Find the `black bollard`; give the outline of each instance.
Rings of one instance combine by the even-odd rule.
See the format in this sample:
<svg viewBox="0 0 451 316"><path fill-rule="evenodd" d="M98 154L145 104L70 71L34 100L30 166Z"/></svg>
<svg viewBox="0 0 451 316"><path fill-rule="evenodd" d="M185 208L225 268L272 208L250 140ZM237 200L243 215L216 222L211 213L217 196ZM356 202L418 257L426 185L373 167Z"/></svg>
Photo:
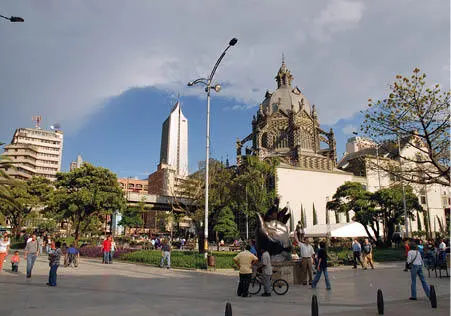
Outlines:
<svg viewBox="0 0 451 316"><path fill-rule="evenodd" d="M381 290L382 289L378 289L377 294L377 303L378 315L384 315L384 305L383 294Z"/></svg>
<svg viewBox="0 0 451 316"><path fill-rule="evenodd" d="M225 312L225 316L232 316L232 309L231 304L232 303L228 302L226 304Z"/></svg>
<svg viewBox="0 0 451 316"><path fill-rule="evenodd" d="M318 300L316 295L313 295L312 297L311 314L313 316L318 316L319 314Z"/></svg>
<svg viewBox="0 0 451 316"><path fill-rule="evenodd" d="M430 298L429 296L431 303L431 307L433 308L437 308L437 298L435 289L434 285L430 285Z"/></svg>

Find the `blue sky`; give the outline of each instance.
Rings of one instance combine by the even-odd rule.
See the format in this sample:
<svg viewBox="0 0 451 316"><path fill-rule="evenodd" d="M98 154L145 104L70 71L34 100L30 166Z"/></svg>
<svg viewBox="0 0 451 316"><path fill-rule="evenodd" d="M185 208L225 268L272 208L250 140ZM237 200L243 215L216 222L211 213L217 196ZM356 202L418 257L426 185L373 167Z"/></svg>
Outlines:
<svg viewBox="0 0 451 316"><path fill-rule="evenodd" d="M121 177L134 177L143 178L152 172L156 170L159 160L162 123L167 117L177 97L169 92L148 87L132 89L106 102L103 108L91 116L77 133L64 136L63 169L67 170L70 163L79 153L87 161L96 165L101 165L112 170ZM229 158L230 163L235 163L235 141L237 137L242 139L250 133L252 117L256 112L256 107L251 108L235 100L214 95L212 99L211 124L211 156L219 160ZM189 166L191 172L197 170L199 161L205 160L205 141L206 101L205 97L189 96L185 97L181 96L182 110L189 121ZM346 137L350 136L352 132L347 129L347 136L342 129L347 125L356 125L359 119L350 119L345 121L341 121L332 126L336 131L338 151L342 153L344 149ZM319 114L326 109L318 108ZM331 126L324 125L327 130Z"/></svg>
<svg viewBox="0 0 451 316"><path fill-rule="evenodd" d="M335 128L339 158L344 150L346 139L359 124L359 112L365 107L368 98L383 99L397 74L410 74L416 66L428 74L427 82L450 86L450 1L381 0L377 1L341 0L316 1L302 0L257 1L185 0L150 1L96 0L63 1L57 0L2 1L0 14L7 16L23 16L25 23L10 23L4 19L0 21L1 56L0 61L0 141L9 142L16 128L33 126L31 117L38 114L43 117L42 128L59 122L65 135L63 171L79 153L89 162L109 168L120 176L144 177L155 170L159 160L161 126L180 92L183 110L189 121L189 152L190 170L194 171L205 154L205 94L201 88L186 88L186 82L207 75L221 52L232 37L238 37L238 44L227 53L215 77L225 88L212 98L211 155L218 159L235 160L235 139L247 136L251 128L251 121L267 89L275 90L274 77L280 66L282 53L297 85L310 102L317 106L320 122L324 129Z"/></svg>

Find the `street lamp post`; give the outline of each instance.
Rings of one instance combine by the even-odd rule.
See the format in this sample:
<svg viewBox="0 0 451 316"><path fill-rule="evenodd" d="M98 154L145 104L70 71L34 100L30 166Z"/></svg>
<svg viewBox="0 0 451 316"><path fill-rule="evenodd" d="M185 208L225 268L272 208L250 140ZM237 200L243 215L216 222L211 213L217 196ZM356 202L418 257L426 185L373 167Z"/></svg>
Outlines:
<svg viewBox="0 0 451 316"><path fill-rule="evenodd" d="M187 86L193 86L197 84L202 84L206 86L205 90L207 94L207 107L206 130L206 155L205 178L205 203L204 226L204 246L205 256L207 256L208 248L208 216L209 210L208 206L209 196L209 175L210 135L210 107L211 89L215 90L216 92L220 92L221 86L218 84L214 85L213 87L211 86L213 78L217 69L219 65L226 53L229 48L235 45L239 41L235 38L232 38L229 43L226 49L222 53L218 59L211 72L208 78L200 78L193 81L188 82Z"/></svg>
<svg viewBox="0 0 451 316"><path fill-rule="evenodd" d="M14 16L8 17L1 15L0 14L0 18L2 18L8 20L13 23L20 22L24 22L24 19L21 17Z"/></svg>

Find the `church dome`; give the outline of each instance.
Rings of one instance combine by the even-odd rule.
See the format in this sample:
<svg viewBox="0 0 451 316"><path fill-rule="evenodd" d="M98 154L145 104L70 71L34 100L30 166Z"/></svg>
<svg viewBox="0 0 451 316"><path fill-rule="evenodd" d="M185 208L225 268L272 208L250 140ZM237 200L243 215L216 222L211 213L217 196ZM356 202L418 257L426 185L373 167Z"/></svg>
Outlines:
<svg viewBox="0 0 451 316"><path fill-rule="evenodd" d="M311 107L309 102L297 87L292 88L291 83L293 77L283 61L276 77L275 78L279 87L272 93L266 92L265 99L262 103L262 109L264 114L272 114L277 112L280 110L286 113L290 111L297 112L304 109L310 116L311 112Z"/></svg>

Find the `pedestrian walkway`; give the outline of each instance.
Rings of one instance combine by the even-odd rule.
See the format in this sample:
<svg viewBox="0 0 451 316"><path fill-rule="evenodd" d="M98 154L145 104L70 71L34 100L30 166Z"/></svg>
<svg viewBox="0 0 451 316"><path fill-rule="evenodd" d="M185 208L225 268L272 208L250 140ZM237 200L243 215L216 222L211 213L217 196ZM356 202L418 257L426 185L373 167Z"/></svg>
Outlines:
<svg viewBox="0 0 451 316"><path fill-rule="evenodd" d="M57 288L50 288L45 285L48 275L48 263L45 256L38 258L31 280L25 278L25 265L22 261L18 275L4 270L0 275L0 316L19 315L23 316L84 315L185 315L224 315L225 302L231 301L234 316L245 315L310 315L310 305L312 294L317 294L320 308L320 315L377 315L376 294L378 287L383 290L386 306L385 315L435 315L449 315L450 281L446 278L440 279L432 278L427 280L437 289L439 309L432 310L420 287L418 290L418 302L408 301L410 293L410 283L409 274L402 271L404 265L400 263L378 266L375 270L329 269L333 291L325 291L324 280L320 281L316 290L300 285L291 287L286 295L267 298L259 296L244 298L236 297L237 273L229 271L223 273L188 271L172 269L168 270L148 266L117 262L111 265L102 265L100 260L82 260L79 268L60 268L58 272L59 279Z"/></svg>

